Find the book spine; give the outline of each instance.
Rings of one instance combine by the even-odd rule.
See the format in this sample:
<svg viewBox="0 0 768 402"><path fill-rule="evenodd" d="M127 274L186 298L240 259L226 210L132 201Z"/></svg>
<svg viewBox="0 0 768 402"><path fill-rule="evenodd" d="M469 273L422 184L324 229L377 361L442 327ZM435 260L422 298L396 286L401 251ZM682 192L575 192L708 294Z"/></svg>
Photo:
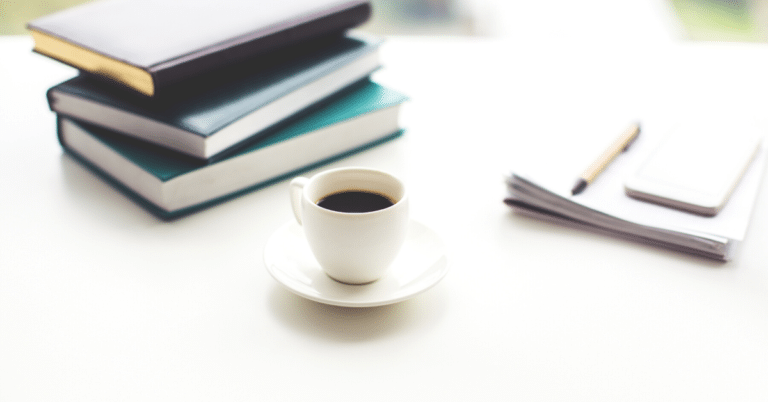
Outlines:
<svg viewBox="0 0 768 402"><path fill-rule="evenodd" d="M55 87L51 87L53 88L49 88L46 92L46 97L48 105L50 110L55 112L54 105L55 97L53 96L53 92ZM57 120L57 129L59 124L58 121L58 117Z"/></svg>
<svg viewBox="0 0 768 402"><path fill-rule="evenodd" d="M65 151L70 152L72 151L70 149L67 145L63 139L62 134L62 118L63 117L58 114L56 116L56 126L57 138L60 144Z"/></svg>

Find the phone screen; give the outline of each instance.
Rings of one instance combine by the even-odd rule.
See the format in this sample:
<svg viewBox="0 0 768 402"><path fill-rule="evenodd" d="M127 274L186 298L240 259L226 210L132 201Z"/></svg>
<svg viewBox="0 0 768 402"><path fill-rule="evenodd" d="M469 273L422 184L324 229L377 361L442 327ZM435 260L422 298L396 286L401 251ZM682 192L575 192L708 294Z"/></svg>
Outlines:
<svg viewBox="0 0 768 402"><path fill-rule="evenodd" d="M678 128L660 145L640 167L636 174L625 183L626 193L633 197L705 215L714 215L721 209L740 180L760 147L761 139L760 133L734 124L690 124Z"/></svg>

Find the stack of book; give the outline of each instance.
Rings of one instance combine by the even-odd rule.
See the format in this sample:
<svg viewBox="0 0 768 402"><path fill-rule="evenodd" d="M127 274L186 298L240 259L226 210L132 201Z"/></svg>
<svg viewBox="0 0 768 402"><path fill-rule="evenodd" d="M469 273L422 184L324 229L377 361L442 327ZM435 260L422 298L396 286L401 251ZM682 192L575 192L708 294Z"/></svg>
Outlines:
<svg viewBox="0 0 768 402"><path fill-rule="evenodd" d="M349 31L369 18L372 6L366 1L312 0L284 0L278 3L252 0L219 0L215 2L196 0L102 0L36 19L28 24L35 42L34 51L78 68L80 75L50 88L47 94L51 110L57 113L58 137L63 148L158 216L166 219L184 215L399 136L398 110L407 97L370 81L369 76L380 67L378 52L381 40Z"/></svg>

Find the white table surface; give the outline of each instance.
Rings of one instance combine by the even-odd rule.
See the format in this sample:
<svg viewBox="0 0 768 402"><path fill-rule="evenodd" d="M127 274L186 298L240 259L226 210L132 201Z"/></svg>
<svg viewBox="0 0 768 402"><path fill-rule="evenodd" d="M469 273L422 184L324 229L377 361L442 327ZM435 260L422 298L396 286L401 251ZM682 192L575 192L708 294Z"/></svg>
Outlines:
<svg viewBox="0 0 768 402"><path fill-rule="evenodd" d="M766 110L768 53L762 45L678 43L648 25L648 35L633 36L639 23L628 19L629 29L596 41L592 24L568 34L510 35L504 39L392 38L383 51L385 66L376 79L411 96L401 119L408 132L400 139L325 167L360 165L389 170L403 177L411 190L413 217L435 229L448 245L451 270L441 283L422 295L395 305L362 309L334 307L308 301L285 290L266 272L261 253L270 234L291 218L286 181L173 222L161 222L65 154L56 141L54 115L46 108L45 89L74 74L72 70L31 52L31 40L20 36L0 39L0 401L209 400L531 400L627 401L632 400L767 400L768 389L768 186L762 186L747 236L734 261L723 264L648 246L555 226L512 214L501 202L504 192L501 174L514 164L538 164L561 170L582 162L580 157L617 133L586 130L588 125L629 115L661 121L686 108L726 106L757 114Z"/></svg>

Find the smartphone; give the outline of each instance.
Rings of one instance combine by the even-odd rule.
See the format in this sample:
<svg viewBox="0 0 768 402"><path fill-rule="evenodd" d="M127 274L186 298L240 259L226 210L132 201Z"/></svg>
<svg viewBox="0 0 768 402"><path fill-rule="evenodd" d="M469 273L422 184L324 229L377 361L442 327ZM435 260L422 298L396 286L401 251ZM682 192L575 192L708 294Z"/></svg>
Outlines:
<svg viewBox="0 0 768 402"><path fill-rule="evenodd" d="M681 125L671 133L640 167L634 175L625 181L625 193L631 197L706 216L714 216L722 209L760 149L763 134L756 129L744 124L702 123Z"/></svg>

